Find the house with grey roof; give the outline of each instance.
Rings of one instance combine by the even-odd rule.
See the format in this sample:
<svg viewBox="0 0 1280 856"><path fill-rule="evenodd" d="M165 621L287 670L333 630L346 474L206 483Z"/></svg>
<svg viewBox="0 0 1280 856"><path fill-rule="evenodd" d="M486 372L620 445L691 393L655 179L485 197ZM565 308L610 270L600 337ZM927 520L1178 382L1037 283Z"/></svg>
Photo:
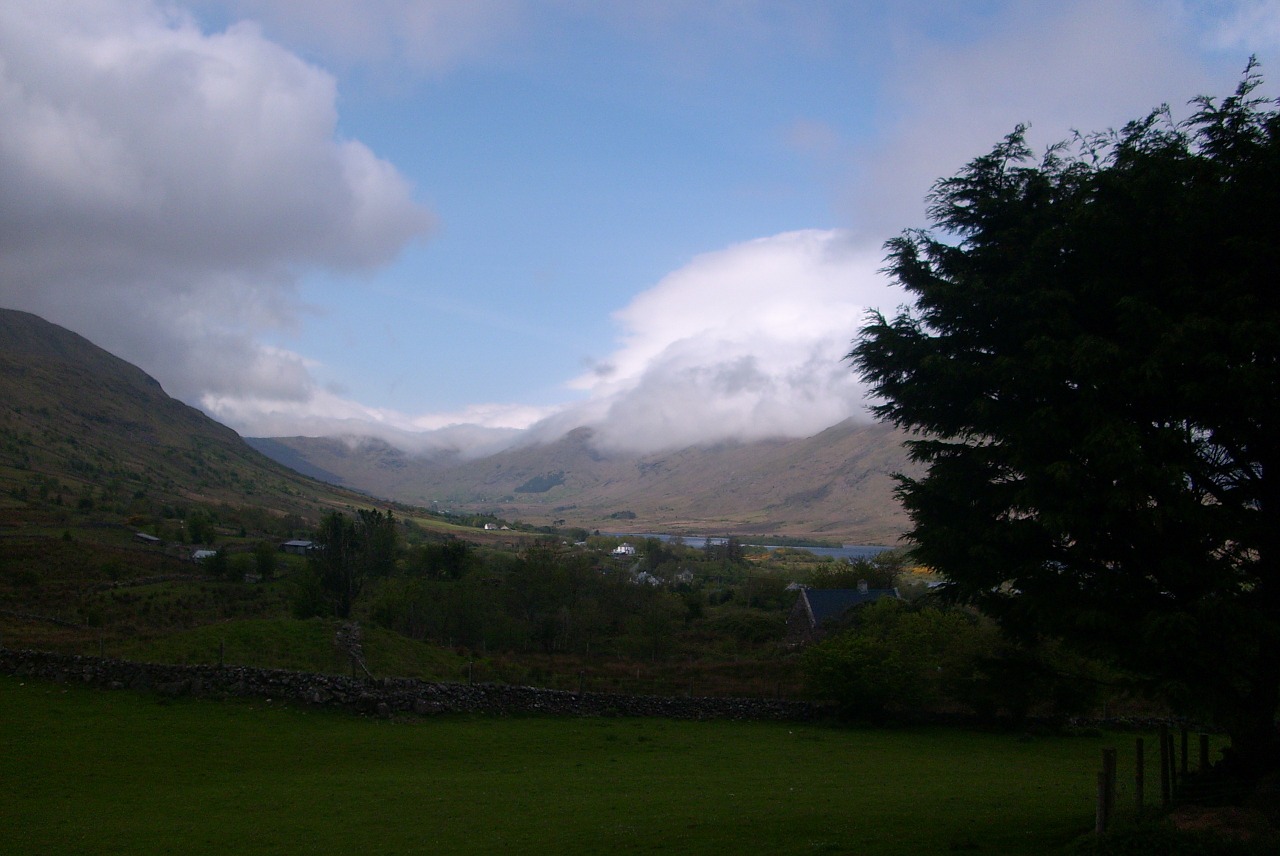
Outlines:
<svg viewBox="0 0 1280 856"><path fill-rule="evenodd" d="M847 624L859 608L886 597L899 598L897 589L872 589L864 582L860 582L856 589L817 589L803 586L787 620L787 640L794 645L808 644Z"/></svg>

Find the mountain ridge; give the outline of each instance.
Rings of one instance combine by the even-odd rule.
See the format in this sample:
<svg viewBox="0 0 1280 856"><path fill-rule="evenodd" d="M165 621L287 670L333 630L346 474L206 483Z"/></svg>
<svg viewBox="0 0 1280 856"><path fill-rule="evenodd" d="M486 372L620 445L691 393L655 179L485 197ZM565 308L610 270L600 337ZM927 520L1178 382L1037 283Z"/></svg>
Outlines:
<svg viewBox="0 0 1280 856"><path fill-rule="evenodd" d="M594 446L590 428L578 428L552 442L518 446L471 461L454 455L416 456L372 437L252 439L265 454L274 451L333 475L344 485L403 502L456 511L482 511L536 525L563 524L612 531L651 531L687 534L740 534L815 537L865 543L895 543L907 529L907 518L893 496L894 473L912 471L897 430L850 419L809 437L748 442L732 441L638 455L604 452Z"/></svg>

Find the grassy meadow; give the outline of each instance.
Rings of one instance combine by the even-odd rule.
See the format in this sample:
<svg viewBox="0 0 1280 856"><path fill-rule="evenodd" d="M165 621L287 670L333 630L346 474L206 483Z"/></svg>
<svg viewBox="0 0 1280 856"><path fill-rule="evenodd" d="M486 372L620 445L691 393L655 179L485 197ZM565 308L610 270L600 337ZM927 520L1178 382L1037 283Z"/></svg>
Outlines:
<svg viewBox="0 0 1280 856"><path fill-rule="evenodd" d="M616 853L923 854L968 851L1014 855L1055 853L1092 826L1094 775L1103 745L1131 751L1131 737L1027 737L940 729L869 730L809 725L590 718L578 719L467 717L380 721L262 701L163 700L154 696L0 677L0 850L42 854L203 853Z"/></svg>

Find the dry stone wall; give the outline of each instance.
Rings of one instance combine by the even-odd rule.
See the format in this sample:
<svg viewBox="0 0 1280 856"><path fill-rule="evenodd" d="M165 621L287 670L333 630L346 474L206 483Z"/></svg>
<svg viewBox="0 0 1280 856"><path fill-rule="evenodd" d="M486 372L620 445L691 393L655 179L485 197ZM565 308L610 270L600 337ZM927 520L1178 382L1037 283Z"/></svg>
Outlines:
<svg viewBox="0 0 1280 856"><path fill-rule="evenodd" d="M764 699L635 696L587 692L579 693L522 686L487 684L432 683L409 679L363 680L349 677L237 666L168 665L25 650L0 649L0 673L109 689L127 689L156 692L163 695L220 698L239 697L260 698L341 709L376 716L458 713L660 717L682 719L712 719L802 721L818 719L826 712L822 706L805 702Z"/></svg>

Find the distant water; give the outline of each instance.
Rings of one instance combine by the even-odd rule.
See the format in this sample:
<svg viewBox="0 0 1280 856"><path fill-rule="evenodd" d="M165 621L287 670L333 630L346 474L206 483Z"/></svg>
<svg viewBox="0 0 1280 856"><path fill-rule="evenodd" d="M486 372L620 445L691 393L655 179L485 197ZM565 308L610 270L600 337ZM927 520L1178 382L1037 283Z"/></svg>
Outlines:
<svg viewBox="0 0 1280 856"><path fill-rule="evenodd" d="M885 546L869 545L844 545L837 548L811 547L800 547L816 555L856 560L861 558L868 559L880 553L894 548Z"/></svg>
<svg viewBox="0 0 1280 856"><path fill-rule="evenodd" d="M855 560L860 558L867 559L892 548L887 546L869 545L843 545L839 547L793 547L789 545L762 545L750 544L750 546L762 546L769 550L787 548L806 550L818 556ZM700 547L709 539L705 536L693 535L676 535L656 533L606 533L614 537L630 537L638 539L653 538L665 541L681 538L687 546ZM724 537L710 537L711 544L724 544L728 539Z"/></svg>

